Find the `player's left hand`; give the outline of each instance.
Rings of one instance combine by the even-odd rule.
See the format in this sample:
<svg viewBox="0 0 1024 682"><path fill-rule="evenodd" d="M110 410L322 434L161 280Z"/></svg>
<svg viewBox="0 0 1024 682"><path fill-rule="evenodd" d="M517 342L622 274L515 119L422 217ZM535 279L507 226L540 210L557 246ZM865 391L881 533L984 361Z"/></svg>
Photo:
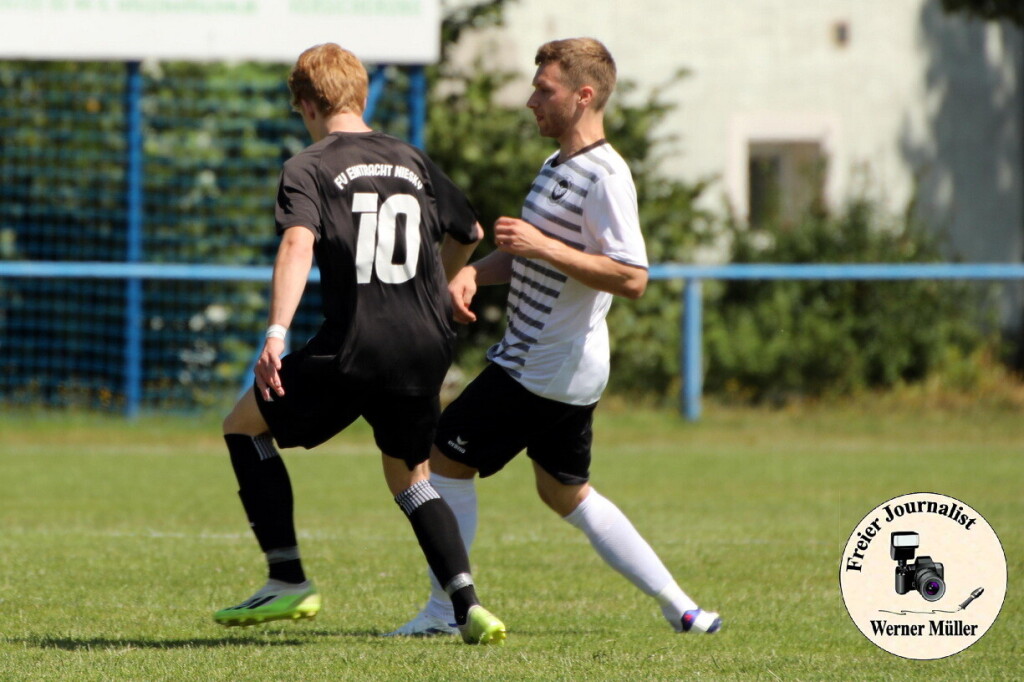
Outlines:
<svg viewBox="0 0 1024 682"><path fill-rule="evenodd" d="M469 324L476 321L476 314L469 308L477 290L476 279L476 269L472 266L465 266L450 282L448 288L453 308L453 319L459 324Z"/></svg>
<svg viewBox="0 0 1024 682"><path fill-rule="evenodd" d="M496 246L500 251L514 255L530 258L542 258L553 240L531 224L521 219L503 216L497 219L494 226L495 240Z"/></svg>

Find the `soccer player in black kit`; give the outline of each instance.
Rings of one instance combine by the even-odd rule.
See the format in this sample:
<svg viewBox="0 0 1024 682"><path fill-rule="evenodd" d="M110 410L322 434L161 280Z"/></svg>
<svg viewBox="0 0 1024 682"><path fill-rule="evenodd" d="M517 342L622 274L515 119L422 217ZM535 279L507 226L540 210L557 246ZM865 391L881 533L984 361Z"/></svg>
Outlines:
<svg viewBox="0 0 1024 682"><path fill-rule="evenodd" d="M215 613L215 622L230 626L313 617L321 607L320 595L303 570L293 520L293 494L285 466L275 446L312 448L328 440L362 415L373 429L389 489L408 518L428 563L452 598L463 639L470 644L500 644L506 637L505 625L479 603L454 514L429 483L428 459L439 413L439 389L452 359L454 334L447 282L467 261L483 233L467 199L422 151L396 138L371 130L362 119L369 84L365 68L355 56L335 44L321 44L303 52L287 79L293 106L301 115L314 143L285 163L280 181L275 218L281 241L274 267L268 331L255 369L255 389L242 396L222 427L244 510L269 566L268 582L248 600ZM324 322L309 344L282 358L285 335L303 293L314 255L320 269Z"/></svg>

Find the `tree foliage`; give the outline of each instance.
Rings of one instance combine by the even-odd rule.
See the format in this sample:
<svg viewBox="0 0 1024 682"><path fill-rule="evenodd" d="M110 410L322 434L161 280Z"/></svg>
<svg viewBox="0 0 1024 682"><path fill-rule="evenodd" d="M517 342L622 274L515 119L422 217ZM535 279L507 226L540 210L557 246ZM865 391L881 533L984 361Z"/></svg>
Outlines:
<svg viewBox="0 0 1024 682"><path fill-rule="evenodd" d="M280 164L309 142L300 121L288 112L287 65L158 63L143 68L144 260L159 262L270 264L274 254L273 203ZM756 399L779 393L821 393L914 380L935 368L943 348L972 342L963 322L976 299L932 284L781 283L708 285L707 326L708 389ZM7 62L0 62L0 259L120 261L125 255L125 70L121 63ZM813 215L789 230L751 231L706 212L700 201L713 179L686 181L662 173L662 162L676 151L675 138L663 125L673 107L671 90L687 73L682 71L644 93L622 81L606 116L606 136L631 166L638 193L641 222L651 263L690 262L695 249L727 234L734 242L733 258L740 262L806 262L934 259L937 252L906 224L895 229L867 205L858 204L840 216ZM556 146L540 136L526 106L528 76L453 61L450 50L467 32L500 25L509 0L488 0L456 9L443 22L443 59L431 69L426 150L472 199L488 232L496 217L517 214L540 165ZM59 403L76 382L90 394L109 396L120 391L123 364L116 356L124 331L123 281L111 281L90 288L74 280L39 283L15 280L0 283L0 372L28 396L51 391ZM145 381L149 404L198 404L213 400L217 389L236 389L265 319L266 286L250 283L179 282L148 285L145 294ZM610 314L614 390L660 395L671 391L679 374L681 282L652 282L640 301L616 300ZM504 327L506 287L486 287L473 303L480 322L460 329L459 363L482 364L484 349L498 339ZM371 125L401 137L409 127L409 104L403 97L405 72L389 66L392 79ZM293 328L298 340L315 330L318 289L311 285ZM1018 3L945 1L948 8L1009 8L1005 18L1020 17ZM39 339L53 340L62 362L40 369L45 349ZM521 103L505 104L509 89L522 86ZM476 257L494 247L488 237Z"/></svg>
<svg viewBox="0 0 1024 682"><path fill-rule="evenodd" d="M960 13L987 20L1008 20L1020 27L1024 27L1024 2L1020 0L942 0L943 9L950 13Z"/></svg>
<svg viewBox="0 0 1024 682"><path fill-rule="evenodd" d="M867 388L889 388L899 383L919 381L937 370L950 355L965 355L982 344L981 330L989 290L982 285L924 280L892 281L729 281L711 286L705 321L705 341L709 360L705 383L709 391L747 401L780 401L796 396L843 394ZM795 225L774 222L756 230L734 222L727 228L733 245L731 259L734 263L909 263L942 261L937 238L912 221L887 219L871 202L856 199L835 216L823 210L807 215Z"/></svg>
<svg viewBox="0 0 1024 682"><path fill-rule="evenodd" d="M935 370L949 349L968 348L980 342L976 329L978 298L967 288L931 282L874 283L846 282L734 282L707 286L706 344L708 390L758 401L779 396L837 393L916 380ZM687 182L661 172L662 161L676 151L676 139L662 124L677 105L671 101L672 88L688 74L682 70L643 94L631 83L622 81L606 115L605 134L630 165L638 191L640 216L651 263L690 262L696 248L727 237L734 262L915 262L941 259L936 241L917 225L886 217L868 201L855 201L837 216L817 207L793 226L774 225L756 232L707 212L699 201L714 179ZM535 124L524 105L502 105L498 93L521 81L524 103L529 89L523 75L496 71L477 63L461 67L446 58L436 69L429 110L428 151L476 203L486 228L500 215L516 215L541 161L554 150L553 142L538 136ZM653 282L639 301L615 300L608 319L612 345L611 390L637 395L667 396L676 386L680 371L679 349L682 282ZM498 339L504 327L505 287L483 288L473 305L480 321L461 330L460 363L481 364L484 348ZM468 30L501 24L503 2L488 2L459 16L447 34L457 38ZM488 239L476 257L494 248Z"/></svg>

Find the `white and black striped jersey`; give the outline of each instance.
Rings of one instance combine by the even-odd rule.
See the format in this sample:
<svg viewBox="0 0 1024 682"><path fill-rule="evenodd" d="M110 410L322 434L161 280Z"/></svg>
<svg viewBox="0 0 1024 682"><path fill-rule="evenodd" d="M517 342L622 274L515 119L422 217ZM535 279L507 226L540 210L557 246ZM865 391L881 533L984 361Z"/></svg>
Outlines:
<svg viewBox="0 0 1024 682"><path fill-rule="evenodd" d="M544 260L514 257L507 310L507 329L501 341L490 348L486 357L502 367L533 394L571 404L588 405L598 401L607 383L609 368L608 332L605 320L613 297L609 293L598 291L566 276ZM555 153L545 161L526 198L521 217L551 237L585 253L602 254L622 263L647 268L648 262L639 223L635 185L626 162L605 140L601 140L559 164Z"/></svg>

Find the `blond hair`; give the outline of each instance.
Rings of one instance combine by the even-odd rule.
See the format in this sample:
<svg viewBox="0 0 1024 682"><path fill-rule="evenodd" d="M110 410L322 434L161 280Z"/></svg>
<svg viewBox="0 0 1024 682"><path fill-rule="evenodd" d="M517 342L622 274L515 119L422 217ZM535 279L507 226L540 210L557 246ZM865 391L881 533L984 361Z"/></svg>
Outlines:
<svg viewBox="0 0 1024 682"><path fill-rule="evenodd" d="M561 69L564 84L572 90L577 90L586 85L593 87L595 92L594 107L598 110L603 110L615 86L616 78L615 62L607 48L598 40L591 38L572 38L547 42L538 49L535 59L535 64L540 67L550 63L557 63Z"/></svg>
<svg viewBox="0 0 1024 682"><path fill-rule="evenodd" d="M345 112L362 114L368 91L368 77L365 67L354 54L334 43L325 43L307 49L299 57L291 71L288 80L292 106L297 108L300 100L311 101L322 115L327 116Z"/></svg>

